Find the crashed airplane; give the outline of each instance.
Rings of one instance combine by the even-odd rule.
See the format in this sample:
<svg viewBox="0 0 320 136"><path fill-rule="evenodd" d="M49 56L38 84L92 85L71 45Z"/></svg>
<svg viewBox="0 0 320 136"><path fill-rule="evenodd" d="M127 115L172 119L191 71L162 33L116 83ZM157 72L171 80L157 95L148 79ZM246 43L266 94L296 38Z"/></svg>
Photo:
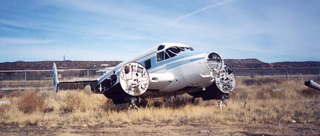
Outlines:
<svg viewBox="0 0 320 136"><path fill-rule="evenodd" d="M229 98L229 94L235 89L235 77L231 68L224 64L224 62L221 56L215 52L200 53L196 51L191 47L183 44L175 43L163 43L141 55L137 57L119 64L109 72L107 72L96 80L80 81L60 82L58 79L58 72L55 63L53 66L53 80L54 88L57 92L60 89L78 89L83 88L88 85L91 87L92 92L103 94L108 98L112 99L114 104L120 104L129 103L133 105L139 106L142 101L149 97L172 96L187 93L195 98L200 97L204 100L212 100L210 99L224 100Z"/></svg>

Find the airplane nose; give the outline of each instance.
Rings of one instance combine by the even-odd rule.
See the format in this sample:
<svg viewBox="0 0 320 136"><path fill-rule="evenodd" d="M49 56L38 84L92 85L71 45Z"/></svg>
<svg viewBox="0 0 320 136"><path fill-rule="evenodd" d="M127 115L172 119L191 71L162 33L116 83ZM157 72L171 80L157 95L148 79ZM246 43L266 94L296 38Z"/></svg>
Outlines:
<svg viewBox="0 0 320 136"><path fill-rule="evenodd" d="M206 61L208 66L210 70L211 71L218 72L222 69L224 64L221 56L218 54L214 52L210 52L207 56Z"/></svg>

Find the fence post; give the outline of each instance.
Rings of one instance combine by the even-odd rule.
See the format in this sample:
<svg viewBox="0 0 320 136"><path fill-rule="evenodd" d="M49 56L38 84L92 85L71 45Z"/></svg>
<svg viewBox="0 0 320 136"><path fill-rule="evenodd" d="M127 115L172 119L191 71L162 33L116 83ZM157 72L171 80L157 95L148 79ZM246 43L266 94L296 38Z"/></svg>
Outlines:
<svg viewBox="0 0 320 136"><path fill-rule="evenodd" d="M318 81L320 81L320 71L319 69L318 77Z"/></svg>
<svg viewBox="0 0 320 136"><path fill-rule="evenodd" d="M27 72L25 70L24 75L24 79L26 82L27 78Z"/></svg>
<svg viewBox="0 0 320 136"><path fill-rule="evenodd" d="M87 71L87 76L90 80L90 72L88 68Z"/></svg>

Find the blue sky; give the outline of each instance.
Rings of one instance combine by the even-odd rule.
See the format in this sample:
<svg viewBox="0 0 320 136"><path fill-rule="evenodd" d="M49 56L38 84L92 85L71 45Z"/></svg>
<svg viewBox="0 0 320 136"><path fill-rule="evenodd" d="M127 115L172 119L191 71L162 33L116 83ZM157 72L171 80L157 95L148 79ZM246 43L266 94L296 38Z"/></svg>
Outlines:
<svg viewBox="0 0 320 136"><path fill-rule="evenodd" d="M62 60L64 55L70 60L125 60L135 56L163 42L176 42L188 44L201 51L216 51L226 58L257 58L265 62L286 61L320 61L320 0L315 0L1 0L0 5L0 62L17 61Z"/></svg>

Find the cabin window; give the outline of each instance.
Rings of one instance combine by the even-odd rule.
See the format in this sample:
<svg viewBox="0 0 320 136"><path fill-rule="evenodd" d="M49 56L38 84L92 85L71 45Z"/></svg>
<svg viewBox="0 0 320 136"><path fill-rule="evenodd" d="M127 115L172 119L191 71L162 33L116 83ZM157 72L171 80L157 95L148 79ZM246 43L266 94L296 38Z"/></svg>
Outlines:
<svg viewBox="0 0 320 136"><path fill-rule="evenodd" d="M151 59L149 59L144 62L145 66L146 69L150 69L151 67Z"/></svg>
<svg viewBox="0 0 320 136"><path fill-rule="evenodd" d="M157 61L161 61L164 60L164 55L165 57L164 52L164 51L157 53Z"/></svg>
<svg viewBox="0 0 320 136"><path fill-rule="evenodd" d="M163 50L165 46L164 45L160 45L158 48L158 51L162 50L162 48Z"/></svg>

